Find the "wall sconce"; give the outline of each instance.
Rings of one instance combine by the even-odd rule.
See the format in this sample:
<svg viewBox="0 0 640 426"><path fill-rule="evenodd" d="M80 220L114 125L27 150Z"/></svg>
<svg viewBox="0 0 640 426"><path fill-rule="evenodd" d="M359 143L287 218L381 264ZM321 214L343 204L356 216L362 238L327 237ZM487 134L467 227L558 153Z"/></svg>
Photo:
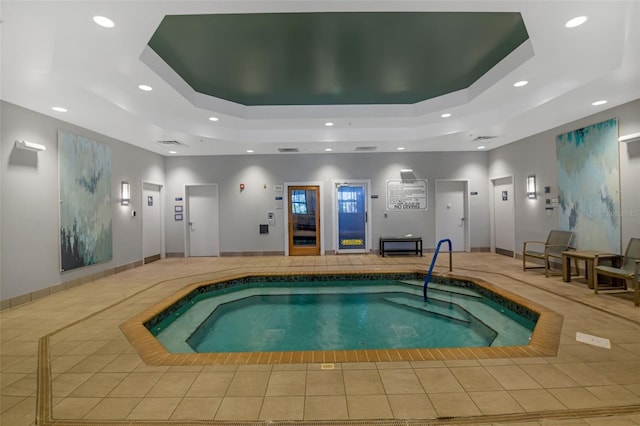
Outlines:
<svg viewBox="0 0 640 426"><path fill-rule="evenodd" d="M527 195L529 199L534 199L537 197L536 190L536 176L534 175L530 175L527 179Z"/></svg>
<svg viewBox="0 0 640 426"><path fill-rule="evenodd" d="M26 150L34 152L46 151L46 146L36 143L24 140L15 140L15 147L18 149Z"/></svg>
<svg viewBox="0 0 640 426"><path fill-rule="evenodd" d="M121 205L128 205L130 204L131 196L130 187L130 183L123 181L121 183Z"/></svg>

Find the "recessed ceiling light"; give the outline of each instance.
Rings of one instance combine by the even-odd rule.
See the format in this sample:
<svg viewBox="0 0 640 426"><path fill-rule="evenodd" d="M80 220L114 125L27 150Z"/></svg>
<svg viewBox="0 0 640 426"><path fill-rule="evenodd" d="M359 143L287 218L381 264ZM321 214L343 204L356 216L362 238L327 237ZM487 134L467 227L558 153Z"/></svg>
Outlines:
<svg viewBox="0 0 640 426"><path fill-rule="evenodd" d="M142 84L138 86L139 89L143 91L151 91L153 90L151 86L143 84Z"/></svg>
<svg viewBox="0 0 640 426"><path fill-rule="evenodd" d="M566 22L565 25L566 28L574 28L583 24L587 21L587 17L585 16L580 16L573 18Z"/></svg>
<svg viewBox="0 0 640 426"><path fill-rule="evenodd" d="M327 152L331 152L332 150L332 148L325 148L324 150Z"/></svg>
<svg viewBox="0 0 640 426"><path fill-rule="evenodd" d="M594 106L599 106L607 103L607 100L599 100L594 102L591 104Z"/></svg>
<svg viewBox="0 0 640 426"><path fill-rule="evenodd" d="M178 152L176 151L171 150L170 152L169 150L169 154L175 154Z"/></svg>
<svg viewBox="0 0 640 426"><path fill-rule="evenodd" d="M246 152L249 153L254 153L254 150L251 149L247 149Z"/></svg>
<svg viewBox="0 0 640 426"><path fill-rule="evenodd" d="M480 150L481 149L487 148L484 146L479 146L476 148Z"/></svg>
<svg viewBox="0 0 640 426"><path fill-rule="evenodd" d="M522 80L513 84L514 87L520 87L524 86L528 84L528 81L524 80Z"/></svg>
<svg viewBox="0 0 640 426"><path fill-rule="evenodd" d="M219 120L219 118L217 117L211 116L213 117L209 117L209 120L215 122Z"/></svg>
<svg viewBox="0 0 640 426"><path fill-rule="evenodd" d="M115 24L112 20L103 16L94 16L93 19L95 23L105 28L113 28Z"/></svg>
<svg viewBox="0 0 640 426"><path fill-rule="evenodd" d="M330 127L334 125L334 123L332 122L325 122L325 126Z"/></svg>
<svg viewBox="0 0 640 426"><path fill-rule="evenodd" d="M52 107L52 111L53 110L57 112L67 112L68 110L66 108L57 106L53 106L55 107Z"/></svg>
<svg viewBox="0 0 640 426"><path fill-rule="evenodd" d="M405 147L398 147L397 150L405 150Z"/></svg>
<svg viewBox="0 0 640 426"><path fill-rule="evenodd" d="M452 114L450 113L445 113L441 114L442 119L443 118L447 118L451 117Z"/></svg>

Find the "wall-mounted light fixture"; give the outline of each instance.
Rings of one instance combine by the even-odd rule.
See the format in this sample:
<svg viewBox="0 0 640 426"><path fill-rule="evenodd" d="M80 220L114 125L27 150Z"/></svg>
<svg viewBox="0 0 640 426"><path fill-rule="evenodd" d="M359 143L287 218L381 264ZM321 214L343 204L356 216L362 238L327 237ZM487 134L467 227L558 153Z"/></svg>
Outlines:
<svg viewBox="0 0 640 426"><path fill-rule="evenodd" d="M413 169L405 168L407 169L401 169L401 180L407 182L412 182L416 180L416 177L414 173Z"/></svg>
<svg viewBox="0 0 640 426"><path fill-rule="evenodd" d="M22 140L16 140L15 143L15 147L18 149L26 150L34 152L46 151L46 146L36 143L28 141Z"/></svg>
<svg viewBox="0 0 640 426"><path fill-rule="evenodd" d="M640 132L636 132L636 133L629 134L621 136L617 140L622 143L627 143L631 142L640 141Z"/></svg>
<svg viewBox="0 0 640 426"><path fill-rule="evenodd" d="M527 177L527 197L530 199L534 199L537 197L536 192L536 177L535 175L531 175Z"/></svg>
<svg viewBox="0 0 640 426"><path fill-rule="evenodd" d="M121 204L124 205L130 205L131 195L130 189L131 191L130 183L126 182L127 181L122 181L121 184Z"/></svg>

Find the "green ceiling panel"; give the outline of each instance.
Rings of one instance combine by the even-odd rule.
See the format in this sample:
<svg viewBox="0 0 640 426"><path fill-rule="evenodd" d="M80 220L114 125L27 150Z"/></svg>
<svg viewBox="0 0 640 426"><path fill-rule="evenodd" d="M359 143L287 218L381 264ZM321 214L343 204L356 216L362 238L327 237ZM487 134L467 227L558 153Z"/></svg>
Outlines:
<svg viewBox="0 0 640 426"><path fill-rule="evenodd" d="M325 13L293 13L186 15L165 16L148 45L197 92L250 106L261 105L411 104L466 88L529 38L520 13L380 12Z"/></svg>

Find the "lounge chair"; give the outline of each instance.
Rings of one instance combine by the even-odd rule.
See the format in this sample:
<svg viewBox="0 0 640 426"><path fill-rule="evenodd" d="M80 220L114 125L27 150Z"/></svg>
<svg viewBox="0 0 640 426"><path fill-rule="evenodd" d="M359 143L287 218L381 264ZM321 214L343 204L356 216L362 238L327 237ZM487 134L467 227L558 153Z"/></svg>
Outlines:
<svg viewBox="0 0 640 426"><path fill-rule="evenodd" d="M598 275L602 275L625 280L626 288L632 287L634 291L633 297L635 306L640 306L640 299L638 283L640 264L640 238L631 238L627 246L621 262L622 267L616 267L601 265L598 264L598 256L595 257L594 264L594 293L598 294Z"/></svg>
<svg viewBox="0 0 640 426"><path fill-rule="evenodd" d="M558 259L562 264L562 252L575 249L570 245L573 239L574 233L570 231L551 230L546 241L525 241L523 245L522 257L523 259L523 270L529 269L544 268L546 277L548 277L551 266L551 259ZM541 259L545 266L527 266L526 262L527 258ZM527 247L534 244L538 250L534 250Z"/></svg>

